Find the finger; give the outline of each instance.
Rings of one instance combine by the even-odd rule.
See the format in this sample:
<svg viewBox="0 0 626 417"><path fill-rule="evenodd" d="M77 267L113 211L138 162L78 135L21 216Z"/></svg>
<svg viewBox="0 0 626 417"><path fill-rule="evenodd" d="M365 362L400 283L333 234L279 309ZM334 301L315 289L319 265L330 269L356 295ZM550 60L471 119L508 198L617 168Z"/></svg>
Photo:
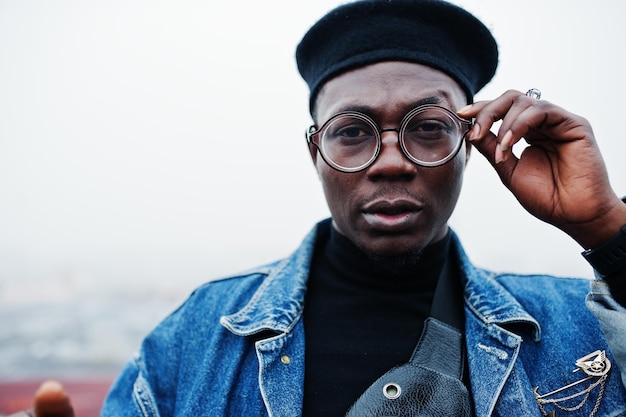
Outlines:
<svg viewBox="0 0 626 417"><path fill-rule="evenodd" d="M537 133L544 125L549 117L550 109L549 111L550 104L545 101L541 102L529 97L520 97L502 120L498 134L501 150L507 151L524 137L528 140L535 139L544 139L546 135L539 135L542 137L530 137L531 132Z"/></svg>
<svg viewBox="0 0 626 417"><path fill-rule="evenodd" d="M515 90L509 90L496 99L489 101L478 102L461 109L456 113L465 118L474 118L474 126L467 136L473 140L479 140L484 138L490 131L494 123L502 119L514 103L516 98L523 94Z"/></svg>
<svg viewBox="0 0 626 417"><path fill-rule="evenodd" d="M518 159L512 152L508 151L507 155L502 155L496 134L489 132L485 137L479 140L469 141L488 161L492 165L504 184L508 186L511 175L517 165Z"/></svg>
<svg viewBox="0 0 626 417"><path fill-rule="evenodd" d="M483 100L485 101L480 101L469 104L462 108L456 111L459 116L463 118L472 118L476 116L484 106L488 104L492 100Z"/></svg>
<svg viewBox="0 0 626 417"><path fill-rule="evenodd" d="M545 121L546 115L544 104L546 102L541 102L533 98L523 95L515 98L514 103L502 118L502 122L499 129L498 135L500 146L503 152L507 151L533 128L538 126Z"/></svg>
<svg viewBox="0 0 626 417"><path fill-rule="evenodd" d="M495 166L495 159L494 159L496 148L498 145L497 138L493 133L489 132L485 137L479 139L475 138L470 139L471 145L475 148L488 160L490 164Z"/></svg>
<svg viewBox="0 0 626 417"><path fill-rule="evenodd" d="M61 384L55 381L48 381L43 383L35 394L34 407L35 417L74 417L73 410L68 396L65 392Z"/></svg>

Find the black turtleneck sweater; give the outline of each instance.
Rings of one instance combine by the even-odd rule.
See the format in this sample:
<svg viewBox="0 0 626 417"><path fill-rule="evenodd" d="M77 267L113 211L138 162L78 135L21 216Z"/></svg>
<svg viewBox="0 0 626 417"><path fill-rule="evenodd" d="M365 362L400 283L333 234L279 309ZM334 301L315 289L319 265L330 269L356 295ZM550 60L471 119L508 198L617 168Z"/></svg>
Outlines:
<svg viewBox="0 0 626 417"><path fill-rule="evenodd" d="M438 278L449 251L450 236L425 248L418 262L396 267L392 270L371 259L346 238L335 231L328 222L318 225L318 241L313 259L305 302L304 319L306 343L305 362L305 378L303 416L343 416L360 395L376 380L393 367L408 361L420 337L424 321L429 315Z"/></svg>

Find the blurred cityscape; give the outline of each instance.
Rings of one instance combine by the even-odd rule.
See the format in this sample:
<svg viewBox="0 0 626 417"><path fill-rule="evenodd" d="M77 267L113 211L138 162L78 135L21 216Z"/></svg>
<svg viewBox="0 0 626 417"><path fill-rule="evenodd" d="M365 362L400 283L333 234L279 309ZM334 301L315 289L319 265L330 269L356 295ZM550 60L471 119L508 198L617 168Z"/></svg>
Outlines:
<svg viewBox="0 0 626 417"><path fill-rule="evenodd" d="M174 290L162 285L140 286L131 287L104 283L93 285L78 282L52 283L14 283L0 286L0 416L30 407L33 395L40 383L48 379L54 379L62 382L71 397L77 416L84 417L96 416L111 383L124 365L139 347L142 339L152 328L183 301L187 294L180 289Z"/></svg>
<svg viewBox="0 0 626 417"><path fill-rule="evenodd" d="M0 373L0 379L20 379L53 375L77 376L101 373L116 373L138 348L143 337L184 299L184 295L153 287L139 289L98 286L89 291L71 291L67 288L57 289L40 284L36 287L13 285L7 288L0 288Z"/></svg>

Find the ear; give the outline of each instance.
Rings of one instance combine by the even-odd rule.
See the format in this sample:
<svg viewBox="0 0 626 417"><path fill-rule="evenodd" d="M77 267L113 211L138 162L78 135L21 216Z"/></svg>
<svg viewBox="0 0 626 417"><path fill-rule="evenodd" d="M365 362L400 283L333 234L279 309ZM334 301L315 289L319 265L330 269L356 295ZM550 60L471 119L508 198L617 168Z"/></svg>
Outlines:
<svg viewBox="0 0 626 417"><path fill-rule="evenodd" d="M465 164L467 165L468 162L470 157L472 146L470 141L466 137L465 142Z"/></svg>
<svg viewBox="0 0 626 417"><path fill-rule="evenodd" d="M316 146L312 144L308 144L309 150L309 151L313 165L313 166L318 177L319 180L320 178L320 172L317 164L319 156L319 151Z"/></svg>
<svg viewBox="0 0 626 417"><path fill-rule="evenodd" d="M310 143L308 145L310 155L314 166L317 166L317 159L319 154L318 150L316 146Z"/></svg>

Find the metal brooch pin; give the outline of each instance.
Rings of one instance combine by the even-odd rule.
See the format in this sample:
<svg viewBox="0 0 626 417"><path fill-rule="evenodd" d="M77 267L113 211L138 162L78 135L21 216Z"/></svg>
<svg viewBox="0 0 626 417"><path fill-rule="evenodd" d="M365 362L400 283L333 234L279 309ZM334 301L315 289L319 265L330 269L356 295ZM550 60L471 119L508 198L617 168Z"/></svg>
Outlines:
<svg viewBox="0 0 626 417"><path fill-rule="evenodd" d="M593 408L588 417L594 417L598 410L604 391L605 383L611 368L611 362L606 356L605 351L598 350L580 358L575 362L576 368L573 372L583 371L587 376L584 378L554 390L545 394L539 394L538 387L533 388L534 394L539 407L543 415L547 417L552 417L556 416L556 409L548 412L544 409L544 405L550 404L559 409L565 411L575 411L582 408L589 398L592 391L599 386L599 391ZM573 388L585 382L589 382L588 386L578 391L574 391ZM567 402L578 398L582 396L582 399L576 404L566 406ZM555 394L564 393L564 396L554 398ZM569 395L564 392L570 391Z"/></svg>

